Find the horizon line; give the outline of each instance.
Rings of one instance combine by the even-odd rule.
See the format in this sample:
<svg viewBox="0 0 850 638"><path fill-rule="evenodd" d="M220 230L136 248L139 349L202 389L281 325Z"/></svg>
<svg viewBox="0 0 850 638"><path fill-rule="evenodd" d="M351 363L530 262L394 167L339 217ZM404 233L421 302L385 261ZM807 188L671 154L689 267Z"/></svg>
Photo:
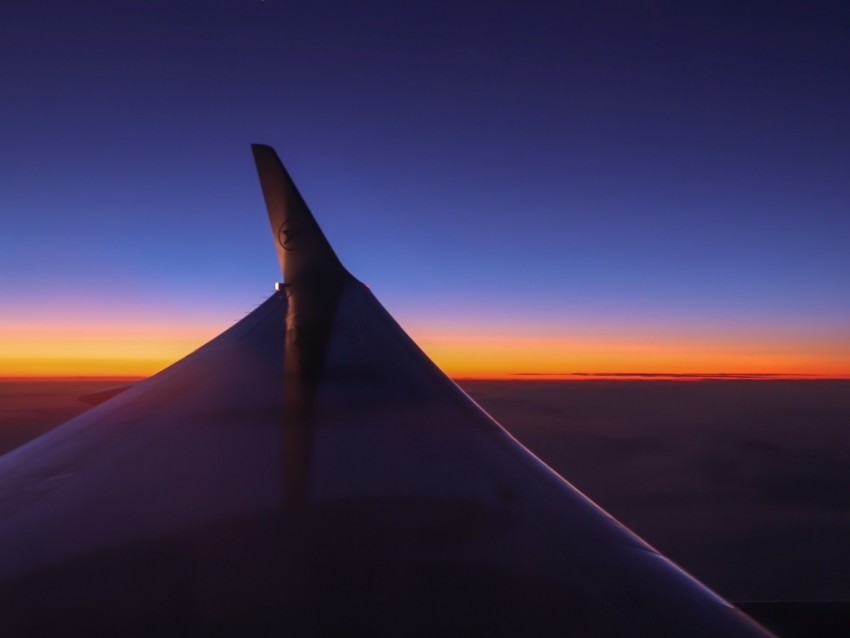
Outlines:
<svg viewBox="0 0 850 638"><path fill-rule="evenodd" d="M850 374L782 373L678 373L656 372L567 372L559 373L537 372L516 372L497 375L480 374L476 375L445 375L455 381L523 381L546 380L579 381L606 380L674 380L689 381L712 380L850 380ZM83 374L63 375L59 374L31 375L0 375L0 382L93 382L97 381L122 383L143 381L156 375L135 375Z"/></svg>

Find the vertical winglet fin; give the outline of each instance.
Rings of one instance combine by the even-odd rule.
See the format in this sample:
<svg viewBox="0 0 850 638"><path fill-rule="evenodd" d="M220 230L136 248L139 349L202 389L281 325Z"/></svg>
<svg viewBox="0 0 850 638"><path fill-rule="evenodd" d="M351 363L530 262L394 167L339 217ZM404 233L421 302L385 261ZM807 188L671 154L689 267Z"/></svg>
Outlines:
<svg viewBox="0 0 850 638"><path fill-rule="evenodd" d="M350 276L341 264L273 148L265 145L253 144L252 149L268 213L277 253L285 283L290 284L306 280L323 281L344 279Z"/></svg>

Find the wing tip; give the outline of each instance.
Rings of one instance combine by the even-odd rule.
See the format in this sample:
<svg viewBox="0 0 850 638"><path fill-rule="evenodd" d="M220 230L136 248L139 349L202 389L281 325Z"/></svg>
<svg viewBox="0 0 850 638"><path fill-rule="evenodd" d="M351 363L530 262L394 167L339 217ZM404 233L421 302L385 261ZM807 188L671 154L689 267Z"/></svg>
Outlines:
<svg viewBox="0 0 850 638"><path fill-rule="evenodd" d="M251 147L265 201L278 258L285 282L292 283L297 279L318 277L326 280L350 276L338 259L274 148L268 145L254 143Z"/></svg>

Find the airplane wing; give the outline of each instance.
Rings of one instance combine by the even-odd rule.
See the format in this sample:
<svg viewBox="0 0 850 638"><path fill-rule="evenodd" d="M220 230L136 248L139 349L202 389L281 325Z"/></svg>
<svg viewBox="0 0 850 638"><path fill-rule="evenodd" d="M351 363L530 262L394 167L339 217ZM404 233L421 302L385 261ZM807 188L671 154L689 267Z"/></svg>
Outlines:
<svg viewBox="0 0 850 638"><path fill-rule="evenodd" d="M434 365L363 286L343 268L274 151L265 145L253 148L285 283L239 323L185 358L0 459L0 615L4 636L61 635L512 636L770 636L758 624L680 569L590 501L516 441Z"/></svg>

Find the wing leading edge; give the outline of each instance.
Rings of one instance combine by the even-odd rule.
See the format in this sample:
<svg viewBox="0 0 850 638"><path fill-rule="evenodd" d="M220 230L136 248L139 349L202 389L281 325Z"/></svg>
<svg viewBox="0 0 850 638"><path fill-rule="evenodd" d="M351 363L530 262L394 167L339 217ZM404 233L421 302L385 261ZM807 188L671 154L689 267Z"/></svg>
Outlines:
<svg viewBox="0 0 850 638"><path fill-rule="evenodd" d="M644 543L527 451L442 373L410 339L364 286L344 270L271 147L253 147L286 286L236 325L183 360L0 459L0 610L12 635L93 633L209 635L375 635L770 636L766 631Z"/></svg>

